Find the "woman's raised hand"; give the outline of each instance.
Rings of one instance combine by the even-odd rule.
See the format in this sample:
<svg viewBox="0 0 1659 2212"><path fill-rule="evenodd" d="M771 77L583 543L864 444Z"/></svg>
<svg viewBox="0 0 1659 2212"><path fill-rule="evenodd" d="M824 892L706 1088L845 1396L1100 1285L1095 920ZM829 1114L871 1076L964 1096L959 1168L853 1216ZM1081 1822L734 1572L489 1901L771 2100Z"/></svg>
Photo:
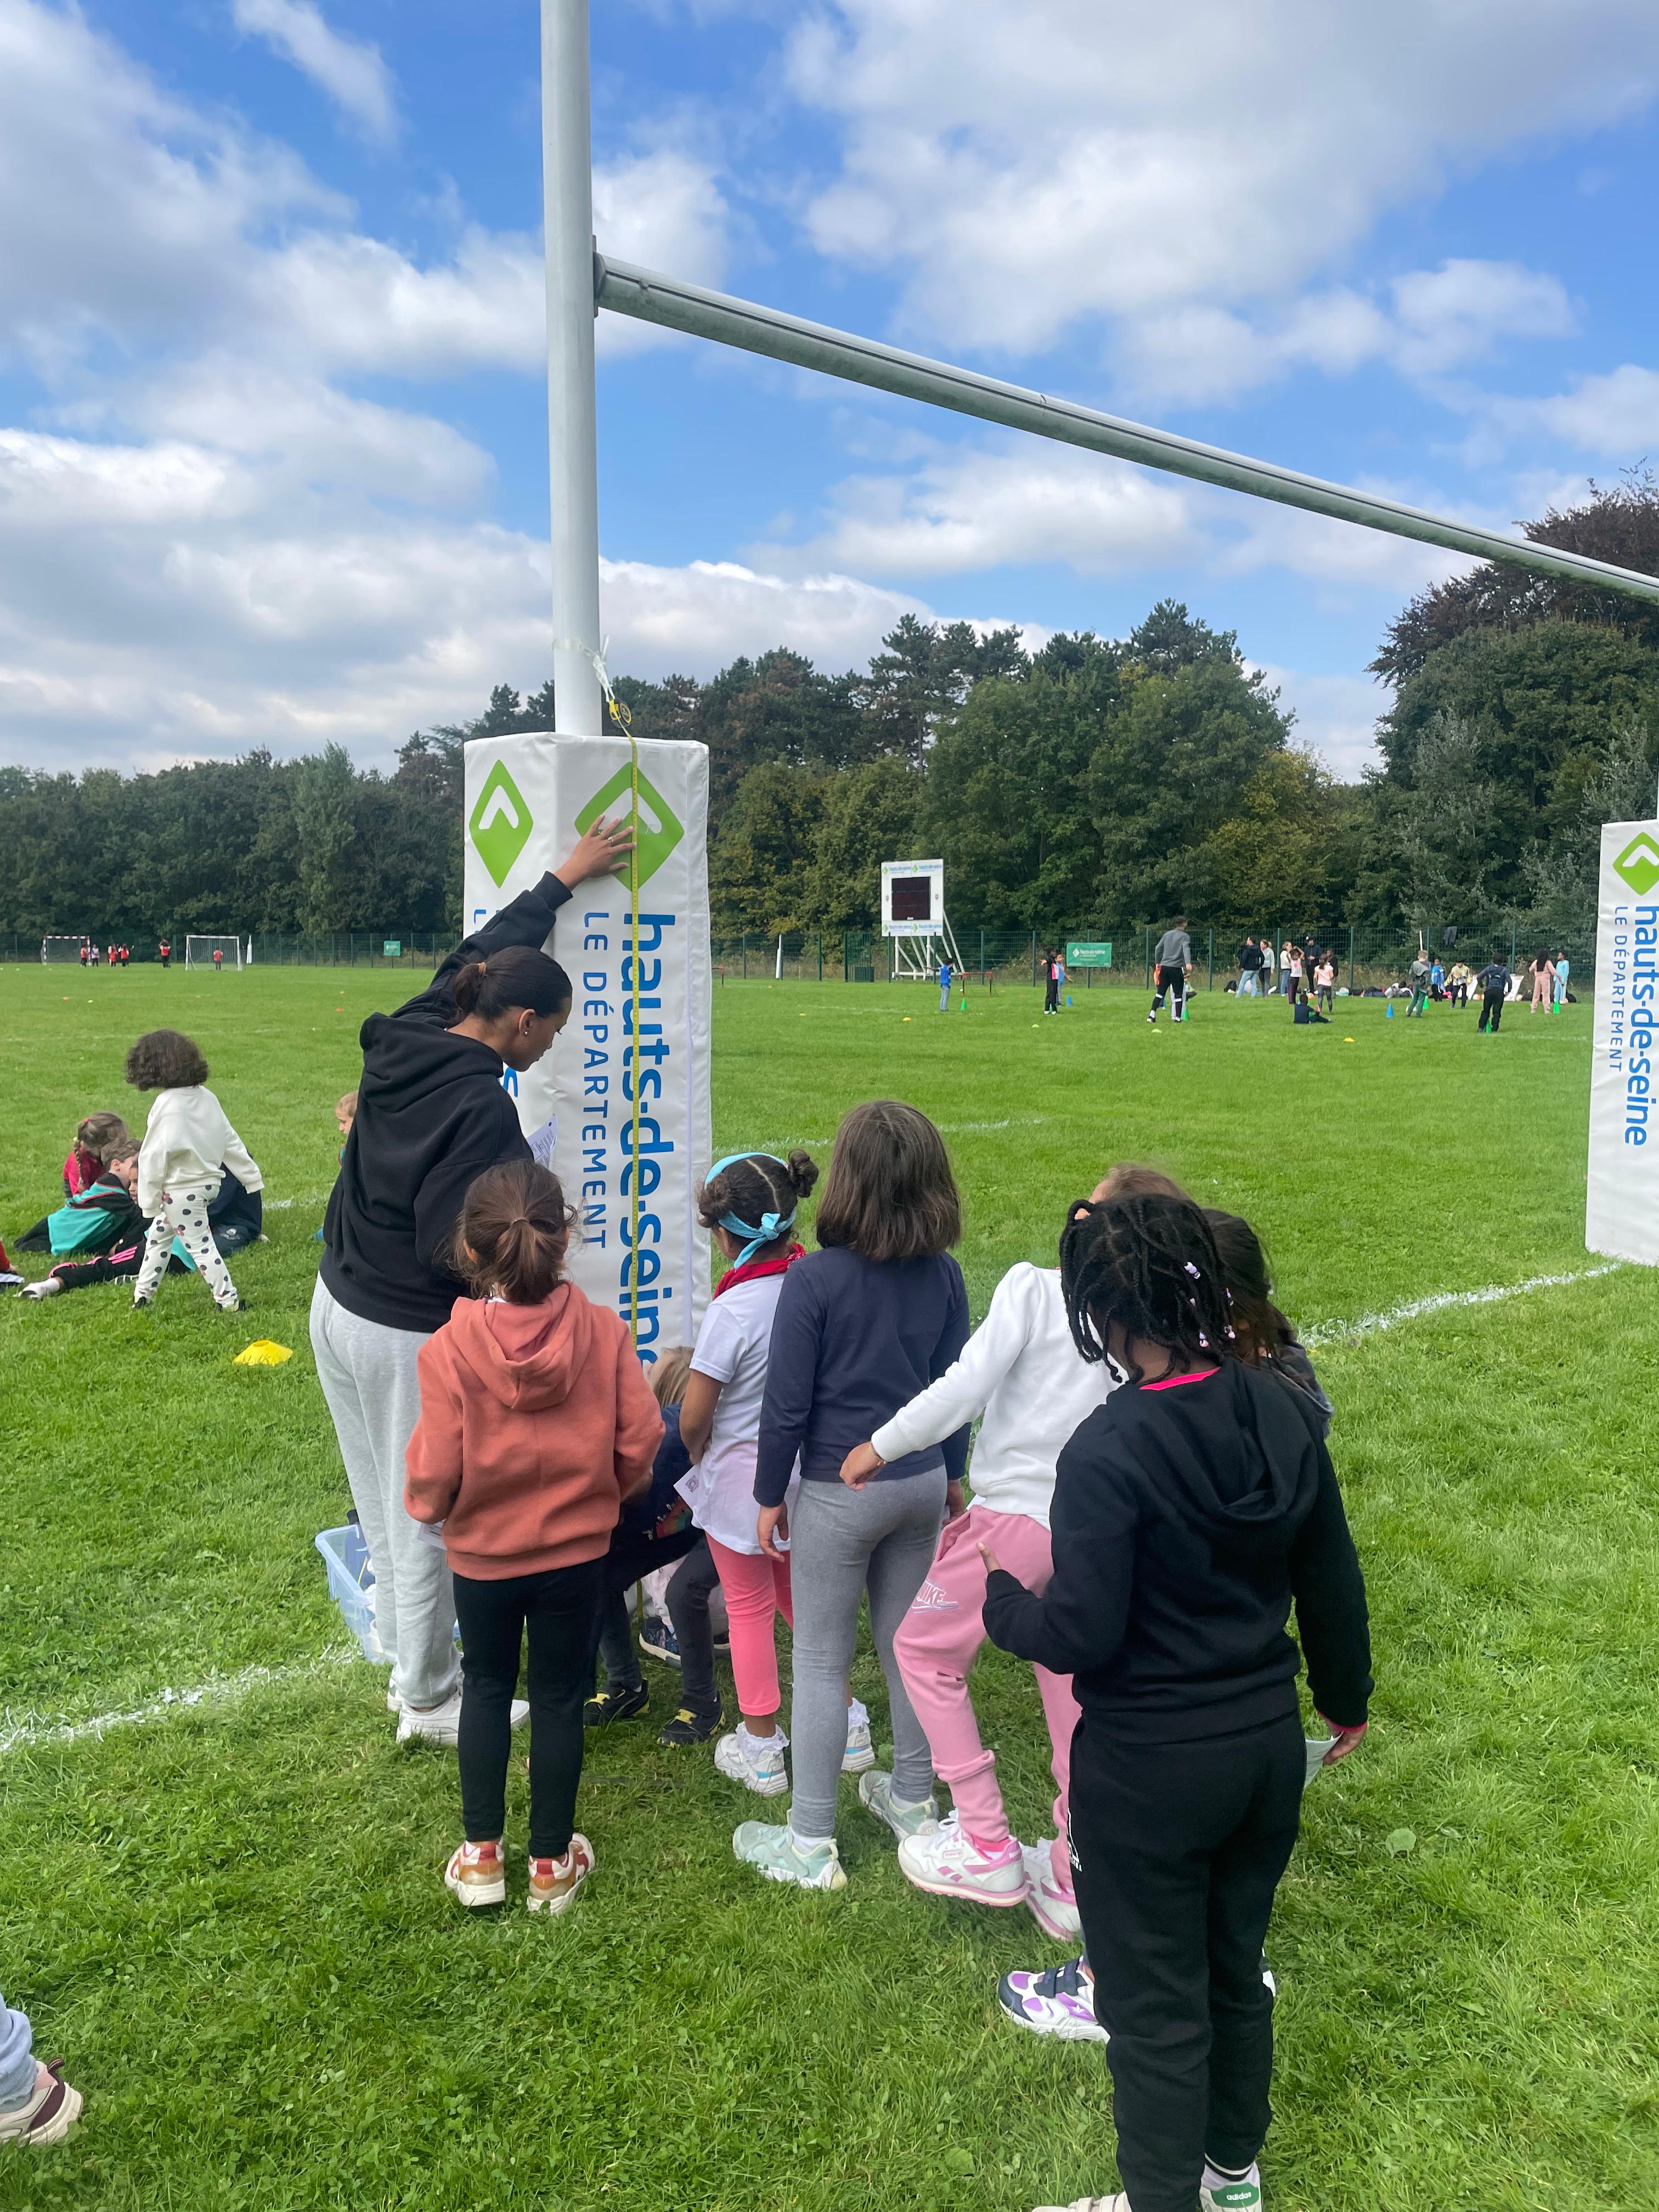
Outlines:
<svg viewBox="0 0 1659 2212"><path fill-rule="evenodd" d="M572 891L584 881L620 872L625 867L636 840L631 823L614 823L602 815L578 842L569 855L552 872Z"/></svg>

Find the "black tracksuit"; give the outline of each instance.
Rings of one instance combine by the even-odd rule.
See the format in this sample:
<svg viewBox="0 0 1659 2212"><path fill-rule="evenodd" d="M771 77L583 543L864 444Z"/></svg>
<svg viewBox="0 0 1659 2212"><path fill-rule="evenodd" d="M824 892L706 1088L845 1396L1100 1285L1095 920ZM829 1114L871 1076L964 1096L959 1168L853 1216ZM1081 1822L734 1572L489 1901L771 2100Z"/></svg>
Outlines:
<svg viewBox="0 0 1659 2212"><path fill-rule="evenodd" d="M1474 979L1483 990L1482 1006L1478 1027L1480 1031L1498 1033L1501 1024L1501 1012L1510 981L1510 972L1500 963L1492 963L1478 973Z"/></svg>
<svg viewBox="0 0 1659 2212"><path fill-rule="evenodd" d="M1135 2212L1194 2212L1204 2160L1238 2170L1255 2159L1270 2122L1272 2002L1259 1971L1274 1893L1297 1837L1305 1760L1296 1687L1299 1653L1286 1627L1292 1604L1317 1709L1339 1725L1363 1723L1372 1684L1364 1584L1316 1407L1271 1372L1229 1360L1214 1372L1119 1389L1081 1425L1060 1456L1052 1516L1055 1574L1041 1599L1002 1571L989 1577L984 1623L999 1646L1073 1679L1082 1715L1073 1749L1071 1844L1098 2017L1109 2031L1121 2175Z"/></svg>
<svg viewBox="0 0 1659 2212"><path fill-rule="evenodd" d="M444 1266L444 1253L471 1182L489 1167L532 1157L514 1103L502 1086L503 1062L487 1045L450 1031L459 1017L451 987L459 968L513 945L542 948L571 892L550 872L535 888L514 899L444 960L428 989L392 1014L369 1015L359 1036L364 1056L356 1115L325 1217L321 1277L332 1296L352 1314L389 1328L429 1334L443 1326L465 1286Z"/></svg>

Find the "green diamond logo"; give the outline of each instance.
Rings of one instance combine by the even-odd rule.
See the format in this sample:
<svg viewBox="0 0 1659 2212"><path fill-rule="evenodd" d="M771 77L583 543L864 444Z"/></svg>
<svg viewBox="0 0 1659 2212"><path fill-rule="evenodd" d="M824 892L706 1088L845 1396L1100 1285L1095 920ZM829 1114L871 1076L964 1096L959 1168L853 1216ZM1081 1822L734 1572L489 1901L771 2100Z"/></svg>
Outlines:
<svg viewBox="0 0 1659 2212"><path fill-rule="evenodd" d="M642 771L638 774L638 811L632 810L633 770L624 766L594 795L575 818L576 830L585 835L600 817L619 805L623 807L622 820L631 822L635 836L634 862L639 885L643 885L665 861L684 836L684 827ZM626 872L620 879L633 887L634 877Z"/></svg>
<svg viewBox="0 0 1659 2212"><path fill-rule="evenodd" d="M501 887L526 842L533 826L533 817L503 763L498 760L486 780L468 824L474 845L495 884Z"/></svg>
<svg viewBox="0 0 1659 2212"><path fill-rule="evenodd" d="M1639 897L1646 897L1659 883L1659 846L1649 834L1644 831L1632 840L1613 863L1615 872Z"/></svg>

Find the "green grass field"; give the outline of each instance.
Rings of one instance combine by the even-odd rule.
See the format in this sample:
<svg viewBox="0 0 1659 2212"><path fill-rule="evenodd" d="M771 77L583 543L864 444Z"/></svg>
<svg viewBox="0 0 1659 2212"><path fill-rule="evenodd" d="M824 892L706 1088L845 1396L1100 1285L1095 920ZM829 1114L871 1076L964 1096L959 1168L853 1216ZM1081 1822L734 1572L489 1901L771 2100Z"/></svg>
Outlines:
<svg viewBox="0 0 1659 2212"><path fill-rule="evenodd" d="M459 1825L453 1756L394 1748L379 1673L347 1662L312 1539L348 1502L305 1335L318 1222L334 1165L333 1098L355 1080L357 1024L404 979L354 970L98 975L0 968L0 1232L46 1211L78 1114L122 1102L121 1055L138 1030L166 1020L199 1036L220 1096L266 1172L270 1243L234 1263L252 1312L219 1318L199 1285L171 1279L146 1316L118 1289L0 1310L8 1505L0 1526L0 1983L88 2096L82 2127L55 2153L0 2155L0 2209L589 2208L634 2212L1014 2212L1113 2186L1109 2081L1099 2051L1024 2038L995 2013L997 1973L1060 1957L1028 1918L921 1899L899 1876L885 1836L843 1793L844 1894L811 1897L762 1884L732 1859L729 1831L753 1801L637 1723L593 1743L580 1808L599 1872L565 1921L459 1914L438 1880ZM1257 1222L1339 1412L1333 1444L1371 1588L1379 1688L1368 1746L1315 1787L1270 1945L1279 1981L1278 2117L1265 2174L1274 2212L1562 2212L1659 2204L1659 1523L1642 1411L1659 1299L1642 1270L1589 1274L1582 1234L1588 1006L1548 1019L1512 1007L1496 1041L1445 1009L1410 1024L1352 1001L1330 1030L1293 1030L1283 1008L1201 996L1186 1030L1148 1032L1138 993L1093 992L1056 1022L1013 989L942 1018L928 989L748 983L716 994L718 1146L826 1140L849 1103L899 1094L946 1128L967 1200L963 1261L977 1314L1006 1264L1051 1255L1061 1209L1115 1158L1151 1158ZM1029 1673L993 1653L975 1680L1018 1826L1042 1833L1048 1801L1040 1714ZM1544 1275L1573 1281L1364 1327L1407 1302ZM74 1725L216 1683L225 1693L95 1735ZM284 1367L236 1369L230 1355L256 1335L295 1347ZM867 1648L854 1678L882 1729L885 1694Z"/></svg>

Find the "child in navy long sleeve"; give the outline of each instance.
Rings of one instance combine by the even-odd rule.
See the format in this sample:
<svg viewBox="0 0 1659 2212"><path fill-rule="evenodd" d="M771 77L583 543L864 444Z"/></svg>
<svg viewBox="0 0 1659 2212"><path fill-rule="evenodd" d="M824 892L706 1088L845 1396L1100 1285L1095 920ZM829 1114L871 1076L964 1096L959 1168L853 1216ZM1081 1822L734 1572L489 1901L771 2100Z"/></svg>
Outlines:
<svg viewBox="0 0 1659 2212"><path fill-rule="evenodd" d="M836 1791L847 1741L846 1698L861 1595L868 1589L872 1632L888 1686L895 1750L893 1771L867 1771L860 1778L860 1800L901 1837L935 1819L930 1752L894 1659L893 1637L927 1573L945 1511L960 1512L969 1431L882 1468L874 1481L843 1482L841 1464L853 1449L955 1361L969 1332L966 1291L950 1248L960 1237L960 1204L942 1137L923 1114L898 1102L878 1101L853 1109L840 1127L815 1226L820 1250L798 1261L786 1275L775 1317L760 1422L755 1485L761 1548L776 1558L781 1540L790 1540L794 1612L793 1733L793 1796L787 1827L746 1821L733 1836L738 1856L775 1880L833 1890L845 1886L834 1836ZM798 1455L803 1480L787 1522L782 1503Z"/></svg>

